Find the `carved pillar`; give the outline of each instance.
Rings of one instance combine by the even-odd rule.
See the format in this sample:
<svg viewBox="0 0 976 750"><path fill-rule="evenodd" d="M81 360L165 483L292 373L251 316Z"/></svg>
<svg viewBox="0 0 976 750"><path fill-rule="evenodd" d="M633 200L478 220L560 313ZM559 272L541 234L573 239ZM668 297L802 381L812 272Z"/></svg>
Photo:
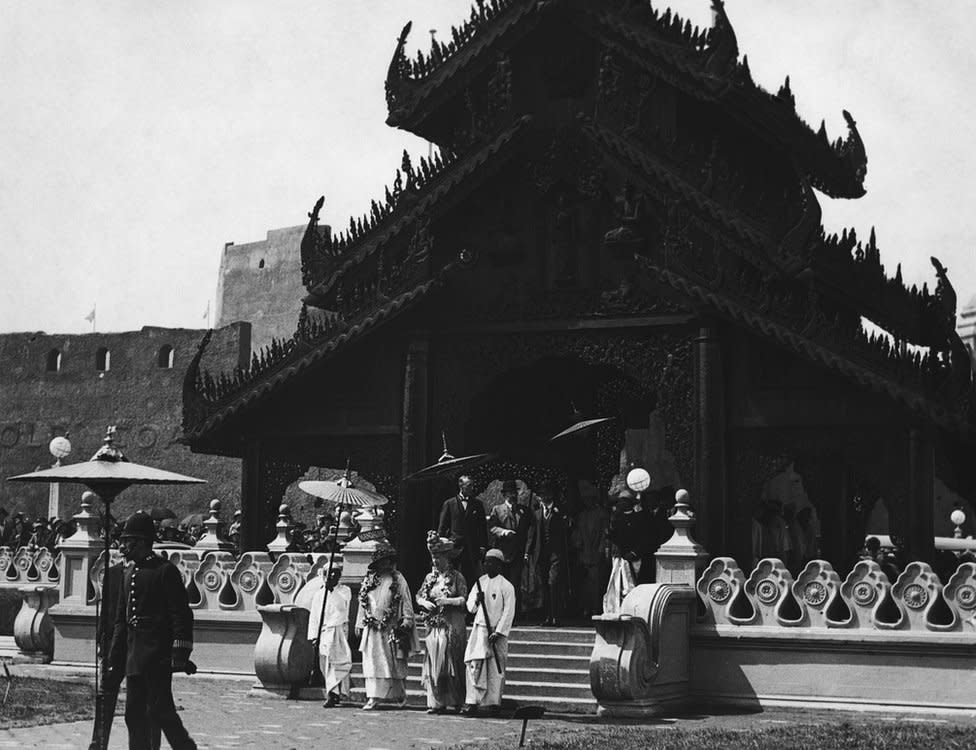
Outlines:
<svg viewBox="0 0 976 750"><path fill-rule="evenodd" d="M706 321L701 326L695 341L695 383L696 409L695 436L695 472L696 476L698 531L704 545L713 554L724 554L728 550L726 522L727 504L725 383L719 332L714 324Z"/></svg>
<svg viewBox="0 0 976 750"><path fill-rule="evenodd" d="M267 457L259 441L253 438L246 441L242 465L241 507L242 513L240 539L240 547L242 551L253 551L264 550L266 546L264 513L265 509L263 482Z"/></svg>
<svg viewBox="0 0 976 750"><path fill-rule="evenodd" d="M908 488L905 517L906 525L904 533L907 560L934 563L934 449L929 431L916 425L909 429L908 444Z"/></svg>
<svg viewBox="0 0 976 750"><path fill-rule="evenodd" d="M403 477L426 465L429 440L428 429L429 387L428 365L429 339L425 333L414 333L408 345L405 362L402 408L402 428L401 469ZM427 557L423 554L411 554L408 545L417 540L423 540L430 523L430 508L429 487L424 483L412 483L404 485L400 501L402 505L398 510L400 525L398 530L400 566L408 580L414 581L426 571Z"/></svg>

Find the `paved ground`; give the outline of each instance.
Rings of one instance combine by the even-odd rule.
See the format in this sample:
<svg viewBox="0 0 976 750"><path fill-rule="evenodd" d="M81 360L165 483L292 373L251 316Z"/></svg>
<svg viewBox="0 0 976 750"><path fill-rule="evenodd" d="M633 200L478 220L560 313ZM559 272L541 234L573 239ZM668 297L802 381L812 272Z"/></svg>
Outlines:
<svg viewBox="0 0 976 750"><path fill-rule="evenodd" d="M517 746L520 723L512 720L429 715L421 710L388 710L366 713L353 706L324 710L317 701L288 701L250 694L251 681L179 677L174 682L174 692L185 724L201 748L257 748L269 750L327 747L339 750L367 750L411 748L434 748L494 738L501 748ZM657 721L647 725L661 731L715 727L730 729L795 722L814 723L864 719L861 714L772 710L766 712L684 717ZM0 748L86 748L91 734L91 722L70 723L0 731ZM566 717L531 722L527 739L570 728L583 721L597 723L596 718ZM910 716L904 717L873 715L881 720L976 725L975 717ZM116 717L110 747L115 750L128 747L123 717Z"/></svg>

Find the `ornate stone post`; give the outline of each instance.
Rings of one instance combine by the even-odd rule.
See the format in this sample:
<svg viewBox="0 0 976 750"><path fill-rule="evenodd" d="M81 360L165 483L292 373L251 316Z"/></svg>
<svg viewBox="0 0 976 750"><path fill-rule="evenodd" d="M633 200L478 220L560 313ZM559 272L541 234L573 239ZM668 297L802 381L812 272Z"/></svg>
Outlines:
<svg viewBox="0 0 976 750"><path fill-rule="evenodd" d="M268 550L273 555L285 553L290 543L289 533L290 523L290 508L285 504L280 504L279 509L278 521L276 524L276 529L277 533L276 538L266 545Z"/></svg>
<svg viewBox="0 0 976 750"><path fill-rule="evenodd" d="M656 583L682 584L694 588L698 579L707 562L708 554L703 546L691 537L691 528L695 523L695 515L689 504L689 492L681 488L675 495L675 505L669 518L670 522L674 528L674 534L668 541L661 545L655 555L656 565Z"/></svg>
<svg viewBox="0 0 976 750"><path fill-rule="evenodd" d="M94 562L101 551L103 544L98 529L99 519L90 512L92 501L96 499L96 495L88 490L82 494L80 512L73 517L77 527L76 532L61 543L62 559L59 586L60 606L87 606L93 603L93 594L90 590L90 576Z"/></svg>
<svg viewBox="0 0 976 750"><path fill-rule="evenodd" d="M260 683L253 688L272 696L287 698L303 684L311 672L314 654L311 644L307 637L309 613L307 609L292 604L257 606L264 626L255 645L254 660L255 673Z"/></svg>
<svg viewBox="0 0 976 750"><path fill-rule="evenodd" d="M695 341L695 387L697 412L694 435L695 441L695 458L696 490L698 498L699 535L710 549L724 554L727 550L726 414L724 372L719 332L715 325L707 321L701 325Z"/></svg>
<svg viewBox="0 0 976 750"><path fill-rule="evenodd" d="M209 505L209 517L204 521L205 533L196 543L193 547L201 552L201 557L208 552L232 552L235 546L228 541L221 540L218 535L218 530L221 524L220 516L221 504L218 499L212 499Z"/></svg>

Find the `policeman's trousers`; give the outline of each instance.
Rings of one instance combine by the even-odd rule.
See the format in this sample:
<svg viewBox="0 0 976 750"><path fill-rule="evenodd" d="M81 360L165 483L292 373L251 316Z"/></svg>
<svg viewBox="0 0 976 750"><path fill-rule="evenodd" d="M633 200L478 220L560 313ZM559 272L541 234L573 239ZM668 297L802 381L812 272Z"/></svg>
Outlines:
<svg viewBox="0 0 976 750"><path fill-rule="evenodd" d="M126 703L125 718L129 736L129 750L151 750L151 725L155 724L162 731L173 750L196 750L197 746L189 736L175 708L172 693L172 671L167 667L157 667L137 675L127 676L126 681Z"/></svg>

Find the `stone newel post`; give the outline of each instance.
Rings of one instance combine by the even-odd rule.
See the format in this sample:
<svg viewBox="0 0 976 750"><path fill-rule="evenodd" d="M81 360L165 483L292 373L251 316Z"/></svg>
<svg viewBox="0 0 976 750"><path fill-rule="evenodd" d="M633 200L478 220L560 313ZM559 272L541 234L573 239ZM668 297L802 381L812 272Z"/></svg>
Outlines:
<svg viewBox="0 0 976 750"><path fill-rule="evenodd" d="M675 530L673 535L667 542L660 546L655 556L656 562L656 583L685 584L693 589L707 562L708 555L704 547L692 538L690 531L695 522L695 515L688 502L689 494L687 490L681 489L675 493L675 505L669 519Z"/></svg>
<svg viewBox="0 0 976 750"><path fill-rule="evenodd" d="M91 603L89 589L92 566L102 549L103 545L98 528L100 520L90 512L92 501L97 498L94 493L86 491L82 495L80 512L73 517L77 527L76 532L61 543L62 554L61 575L59 583L60 605L85 606Z"/></svg>

